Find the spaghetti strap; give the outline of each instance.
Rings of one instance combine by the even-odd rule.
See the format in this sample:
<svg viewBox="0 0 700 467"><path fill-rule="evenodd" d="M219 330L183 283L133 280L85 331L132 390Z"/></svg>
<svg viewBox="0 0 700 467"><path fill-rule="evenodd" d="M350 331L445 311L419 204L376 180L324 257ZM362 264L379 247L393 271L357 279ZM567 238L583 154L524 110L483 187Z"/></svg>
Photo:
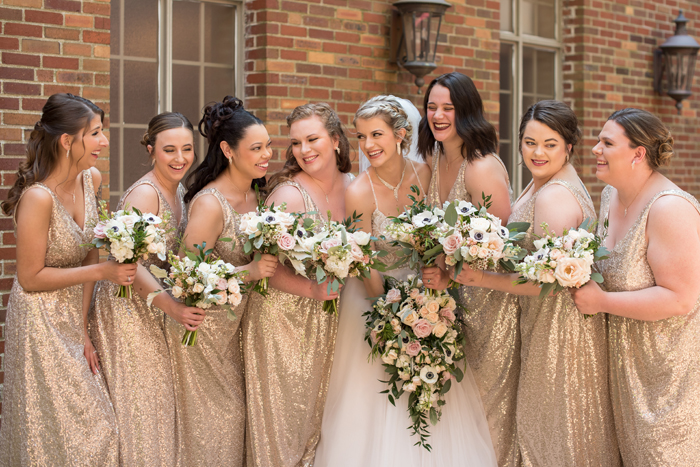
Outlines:
<svg viewBox="0 0 700 467"><path fill-rule="evenodd" d="M424 193L424 195L427 195L423 187L417 172L415 168L415 166L412 160L409 159L408 162L410 162L414 173L418 182L419 187L421 191L421 193Z"/></svg>
<svg viewBox="0 0 700 467"><path fill-rule="evenodd" d="M371 177L369 171L367 173L370 185L372 191L375 204L375 209L379 209L377 200L376 195ZM376 173L376 169L374 169L375 171L375 175Z"/></svg>
<svg viewBox="0 0 700 467"><path fill-rule="evenodd" d="M56 203L57 201L54 194L52 190L42 183L41 182L37 182L27 187L26 187L20 195L15 205L15 208L13 212L13 224L16 230L17 223L16 222L16 217L17 209L22 199L26 192L35 187L41 188L48 192L52 197L53 202Z"/></svg>

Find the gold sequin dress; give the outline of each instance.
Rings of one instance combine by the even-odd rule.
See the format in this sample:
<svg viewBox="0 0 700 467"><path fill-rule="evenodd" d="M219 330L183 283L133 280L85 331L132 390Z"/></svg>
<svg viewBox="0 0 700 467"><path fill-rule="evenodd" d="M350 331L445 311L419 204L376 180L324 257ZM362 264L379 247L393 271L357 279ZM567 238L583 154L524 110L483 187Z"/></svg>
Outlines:
<svg viewBox="0 0 700 467"><path fill-rule="evenodd" d="M608 315L609 333L610 382L615 422L622 458L626 467L687 467L700 465L700 298L690 313L653 322ZM604 279L604 288L610 292L634 291L656 286L654 275L647 261L646 225L650 208L656 200L663 196L678 196L687 200L700 212L700 205L694 197L679 190L667 190L658 193L649 201L637 220L623 238L617 242L608 259L596 264ZM600 219L607 219L612 188L608 186L602 192ZM604 228L601 224L598 232L602 234Z"/></svg>
<svg viewBox="0 0 700 467"><path fill-rule="evenodd" d="M334 352L338 318L322 310L323 302L283 292L270 287L268 298L252 293L243 323L243 347L245 364L248 425L246 438L248 466L265 467L312 466L321 430L321 424ZM307 212L314 211L312 219L321 220L317 207L306 190L296 182L288 181L277 186L294 186L301 192Z"/></svg>
<svg viewBox="0 0 700 467"><path fill-rule="evenodd" d="M93 375L84 356L83 319L83 284L50 291L26 292L15 277L10 296L6 318L4 393L2 420L0 432L0 466L116 466L118 461L118 440L116 419L101 375ZM26 189L45 189L54 199L49 226L45 265L52 268L80 267L89 250L81 245L92 241L92 227L97 221L97 209L91 173L87 169L83 174L85 213L84 228L80 228L63 206L57 196L45 185L37 183Z"/></svg>
<svg viewBox="0 0 700 467"><path fill-rule="evenodd" d="M555 296L541 300L537 297L520 296L521 316L520 321L522 341L521 366L517 403L517 424L518 440L524 466L541 466L564 467L568 466L613 467L620 465L608 383L608 371L605 316L599 315L587 319L576 309L570 294L565 291ZM528 200L513 210L510 222L530 222L530 227L521 245L529 251L534 251L534 231L535 205L538 194L547 186L558 184L569 190L579 203L584 218L595 219L594 206L583 185L575 186L566 181L555 179L545 184Z"/></svg>
<svg viewBox="0 0 700 467"><path fill-rule="evenodd" d="M183 467L206 466L243 466L245 461L245 388L240 341L240 322L245 310L247 299L245 294L241 303L234 309L237 319L230 320L225 309L217 307L208 308L203 322L198 328L197 342L195 346L183 346L181 342L185 328L166 315L166 336L171 358L175 388L177 423L177 434L179 449L179 465ZM217 189L211 188L198 192L190 203L190 213L195 200L201 196L212 195L220 202L224 217L224 227L218 238L232 238L236 243L217 241L214 246L214 255L226 262L239 266L247 264L251 261L243 252L244 241L239 230L240 216Z"/></svg>
<svg viewBox="0 0 700 467"><path fill-rule="evenodd" d="M89 318L91 339L98 353L118 422L120 445L120 464L128 466L174 466L176 459L175 416L175 403L170 360L163 330L164 313L156 307L150 307L135 291L132 299L116 297L119 286L109 281L99 281L96 287L95 300ZM180 237L179 224L170 206L154 183L144 179L131 186L121 198L117 210L124 208L125 200L136 187L146 185L152 186L158 195L159 205L157 215L162 218L168 213L170 217L168 224L162 226L167 230L166 251L177 251L179 247L178 241ZM153 264L167 270L167 261L161 260L155 255L149 255L148 261L141 261L146 270ZM180 185L177 193L182 214L186 211L183 201L184 187Z"/></svg>
<svg viewBox="0 0 700 467"><path fill-rule="evenodd" d="M502 467L521 465L517 442L515 416L517 391L520 368L520 354L519 307L517 297L509 294L484 288L460 286L459 291L463 304L469 312L465 321L465 354L479 389L497 457L498 465ZM449 193L447 201L461 200L472 202L472 195L466 191L464 176L469 162L465 159L461 165L455 182ZM428 192L428 202L442 205L439 192L439 156L437 152L433 159L431 182ZM494 157L503 165L502 161L495 154L485 157Z"/></svg>

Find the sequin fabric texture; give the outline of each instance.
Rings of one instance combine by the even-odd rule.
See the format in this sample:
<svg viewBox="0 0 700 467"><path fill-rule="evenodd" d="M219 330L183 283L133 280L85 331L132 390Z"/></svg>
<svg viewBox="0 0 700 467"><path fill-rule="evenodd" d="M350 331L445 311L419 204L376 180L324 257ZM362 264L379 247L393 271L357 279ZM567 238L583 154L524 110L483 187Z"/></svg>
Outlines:
<svg viewBox="0 0 700 467"><path fill-rule="evenodd" d="M463 304L469 312L465 320L465 354L479 388L499 466L517 466L521 462L517 444L515 418L517 386L520 369L520 350L519 309L517 297L502 292L476 287L460 286L459 293ZM456 180L449 193L447 200L452 201L457 199L472 202L472 196L466 189L464 178L468 163L466 158L460 166ZM432 204L442 205L439 190L439 156L437 151L433 157L432 175L427 200ZM497 155L485 156L494 157L503 165Z"/></svg>
<svg viewBox="0 0 700 467"><path fill-rule="evenodd" d="M248 427L246 437L248 466L277 467L312 466L321 430L321 424L332 364L338 319L322 310L322 302L286 293L270 287L268 298L253 293L243 320L243 342L247 393ZM307 213L314 210L313 219L322 219L317 207L303 186L289 180L277 186L294 186L301 192Z"/></svg>
<svg viewBox="0 0 700 467"><path fill-rule="evenodd" d="M5 352L5 372L2 423L0 433L0 465L81 466L116 466L118 461L118 443L116 419L101 375L93 375L83 354L84 348L82 311L83 284L51 291L25 292L15 276L7 310ZM26 189L44 189L52 195L53 205L49 226L45 266L53 268L71 268L80 266L89 250L81 245L92 240L92 227L97 221L96 199L90 170L83 171L85 214L84 228L78 226L53 192L43 184L37 183Z"/></svg>
<svg viewBox="0 0 700 467"><path fill-rule="evenodd" d="M522 459L524 466L543 466L562 467L567 466L614 467L620 464L608 384L606 330L606 318L602 314L586 319L576 308L569 294L564 292L554 297L544 298L520 296L521 316L520 322L522 339L521 368L517 402L517 432ZM545 188L555 184L565 187L577 200L585 218L595 219L594 206L588 195L568 182L556 179L545 184L525 202L513 210L510 221L531 223L521 246L534 252L534 224L536 199Z"/></svg>
<svg viewBox="0 0 700 467"><path fill-rule="evenodd" d="M699 465L700 454L700 299L687 315L650 322L609 315L609 333L610 381L616 429L625 466L691 467ZM689 194L678 190L666 190L658 193L650 200L637 220L623 238L618 241L607 260L599 262L597 266L604 277L604 288L610 292L633 291L655 286L654 275L647 261L646 225L650 209L654 202L662 196L679 196L689 201L700 213L700 203ZM611 194L615 188L607 186L602 193L600 219L607 219ZM675 228L683 228L682 222ZM599 233L604 232L601 224Z"/></svg>
<svg viewBox="0 0 700 467"><path fill-rule="evenodd" d="M115 296L119 286L109 281L99 281L96 287L95 300L89 318L91 339L98 353L118 422L120 445L120 464L131 466L173 466L176 460L175 403L170 360L163 330L164 313L159 308L147 306L146 301L134 292L132 300ZM143 179L137 182L126 191L120 200L117 210L125 208L125 200L136 187L149 184L156 192L159 200L158 214L162 219L167 213L171 216L168 224L162 227L168 232L166 238L166 250L175 252L179 249L180 227L187 223L175 218L171 207L153 181ZM141 262L146 269L152 264L167 270L167 261L160 260L156 255L149 255L148 260ZM181 211L184 219L185 207L183 201L184 187L180 185L177 193Z"/></svg>
<svg viewBox="0 0 700 467"><path fill-rule="evenodd" d="M185 328L166 315L166 337L172 364L175 389L179 465L183 467L200 466L243 466L245 462L245 412L246 402L240 342L240 323L245 310L247 299L245 294L241 303L234 309L236 320L229 319L226 309L215 307L207 308L205 320L198 328L198 338L195 346L182 346L181 341ZM199 197L212 195L220 202L224 218L224 227L218 238L233 238L236 243L217 241L214 247L214 255L236 266L243 266L251 261L243 252L244 241L239 230L240 216L218 190L211 188L200 191L189 204L189 215Z"/></svg>

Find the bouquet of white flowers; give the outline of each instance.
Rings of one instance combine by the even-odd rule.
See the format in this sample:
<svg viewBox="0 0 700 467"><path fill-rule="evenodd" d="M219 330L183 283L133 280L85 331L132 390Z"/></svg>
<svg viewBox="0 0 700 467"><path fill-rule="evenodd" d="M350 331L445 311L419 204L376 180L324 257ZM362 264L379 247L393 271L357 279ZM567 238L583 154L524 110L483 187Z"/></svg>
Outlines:
<svg viewBox="0 0 700 467"><path fill-rule="evenodd" d="M305 245L309 250L309 265L311 270L315 272L317 280L319 284L326 280L328 281L328 291L338 291L340 284L344 284L347 277L356 277L360 276L369 277L371 268L384 270L384 265L375 258L387 253L372 250L370 242L377 239L362 230L354 231L349 227L360 219L355 213L343 222L332 221L328 212L328 220L318 234L314 235ZM324 301L323 311L338 315L338 299Z"/></svg>
<svg viewBox="0 0 700 467"><path fill-rule="evenodd" d="M418 277L411 275L407 281L398 282L390 277L387 282L388 292L377 299L371 311L364 313L366 320L365 339L371 347L370 358L380 357L390 378L385 382L390 387L384 391L393 405L405 392L409 392L408 406L411 422L412 433L419 436L418 443L428 450L432 447L426 442L429 435L427 418L433 426L439 421L445 403L444 396L450 390L452 378L460 382L464 375L457 363L464 358L463 348L464 338L458 318L461 313L455 300L447 291L428 291Z"/></svg>
<svg viewBox="0 0 700 467"><path fill-rule="evenodd" d="M106 203L102 200L99 207L99 221L95 226L93 230L95 237L90 244L98 248L104 248L118 263L136 263L140 258L147 259L149 254L156 254L160 260L166 260L165 230L158 226L168 223L168 213L163 219L151 213L142 214L138 209L128 207L120 211L109 213L106 209ZM120 286L116 296L120 297L131 298L133 293L132 285Z"/></svg>
<svg viewBox="0 0 700 467"><path fill-rule="evenodd" d="M414 185L410 188L416 195L408 195L413 204L396 217L389 217L391 223L386 229L394 245L402 247L400 253L401 259L391 268L398 268L408 262L411 269L418 271L421 266L429 266L433 264L443 249L439 239L451 229L444 221L445 212L438 207L429 205L420 197L420 189Z"/></svg>
<svg viewBox="0 0 700 467"><path fill-rule="evenodd" d="M592 271L593 262L607 258L609 252L603 245L603 239L592 232L595 226L586 219L578 229L566 229L563 236L558 236L549 231L547 223L541 224L545 235L534 241L534 245L537 251L525 257L522 262L515 266L515 270L520 273L520 277L515 283L520 284L531 282L541 287L540 298L546 298L551 292L556 293L568 287L574 287L578 288L592 280L599 283L603 282L602 274Z"/></svg>
<svg viewBox="0 0 700 467"><path fill-rule="evenodd" d="M480 270L495 269L500 262L509 270L513 270L514 262L520 261L527 252L513 242L523 239L530 223L512 223L505 227L501 226L501 220L487 212L490 202L490 197L482 194L484 204L476 207L469 202L458 200L451 203L446 201L443 206L445 223L451 227L447 232L442 231L438 240L445 255L445 261L448 266L455 266L455 277L460 273L465 263L471 268Z"/></svg>
<svg viewBox="0 0 700 467"><path fill-rule="evenodd" d="M240 224L241 231L249 238L244 245L244 253L249 254L254 252L254 261L259 260L262 254L278 255L281 261L287 259L292 263L296 270L303 269L302 261L306 256L298 246L298 241L308 235L313 224L311 219L302 217L302 214L285 212L287 203L282 203L279 207L275 207L274 203L269 207L261 201L256 211L247 213L242 216ZM256 283L253 290L263 295L267 295L269 278L263 278Z"/></svg>
<svg viewBox="0 0 700 467"><path fill-rule="evenodd" d="M201 246L195 244L200 254L186 252L186 257L182 259L170 253L169 262L171 267L169 272L152 265L150 269L154 276L162 279L169 288L174 298L182 300L188 306L207 309L213 306L218 306L227 310L229 319L235 320L236 316L233 309L242 302L242 280L244 273L236 272L234 266L221 260L212 258L212 249L206 250L206 243ZM183 336L182 345L194 346L197 341L197 331L191 331L187 330ZM148 295L148 305L150 306L155 296L164 290L158 290Z"/></svg>

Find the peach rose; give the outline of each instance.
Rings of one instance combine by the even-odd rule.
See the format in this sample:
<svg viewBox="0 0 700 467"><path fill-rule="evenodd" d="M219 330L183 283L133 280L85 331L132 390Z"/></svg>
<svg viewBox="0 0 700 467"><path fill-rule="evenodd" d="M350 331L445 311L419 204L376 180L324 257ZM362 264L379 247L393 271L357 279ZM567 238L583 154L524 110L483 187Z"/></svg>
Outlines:
<svg viewBox="0 0 700 467"><path fill-rule="evenodd" d="M434 324L438 322L439 320L439 314L436 312L430 312L424 317L432 324Z"/></svg>
<svg viewBox="0 0 700 467"><path fill-rule="evenodd" d="M401 299L401 294L399 290L395 288L391 288L387 293L386 300L387 303L395 303L400 301Z"/></svg>
<svg viewBox="0 0 700 467"><path fill-rule="evenodd" d="M590 265L582 258L562 258L558 263L554 275L560 284L565 287L579 287L586 283L590 277L591 271Z"/></svg>
<svg viewBox="0 0 700 467"><path fill-rule="evenodd" d="M435 300L430 300L426 302L425 306L431 314L432 313L436 313L438 312L440 308L439 303Z"/></svg>
<svg viewBox="0 0 700 467"><path fill-rule="evenodd" d="M411 341L406 347L406 352L408 356L414 357L420 354L420 353L422 349L422 345L417 341Z"/></svg>
<svg viewBox="0 0 700 467"><path fill-rule="evenodd" d="M403 323L409 326L413 326L419 319L417 313L413 312L412 312L408 314L403 318Z"/></svg>
<svg viewBox="0 0 700 467"><path fill-rule="evenodd" d="M438 322L434 327L432 331L432 332L435 336L439 338L443 337L446 333L448 329L446 324L443 322Z"/></svg>
<svg viewBox="0 0 700 467"><path fill-rule="evenodd" d="M433 325L428 322L428 321L424 319L420 319L415 322L413 326L413 330L415 334L418 338L423 338L427 337L431 334L433 329Z"/></svg>
<svg viewBox="0 0 700 467"><path fill-rule="evenodd" d="M463 238L459 233L455 233L445 238L443 242L442 241L444 251L446 255L452 255L456 250L460 248Z"/></svg>

